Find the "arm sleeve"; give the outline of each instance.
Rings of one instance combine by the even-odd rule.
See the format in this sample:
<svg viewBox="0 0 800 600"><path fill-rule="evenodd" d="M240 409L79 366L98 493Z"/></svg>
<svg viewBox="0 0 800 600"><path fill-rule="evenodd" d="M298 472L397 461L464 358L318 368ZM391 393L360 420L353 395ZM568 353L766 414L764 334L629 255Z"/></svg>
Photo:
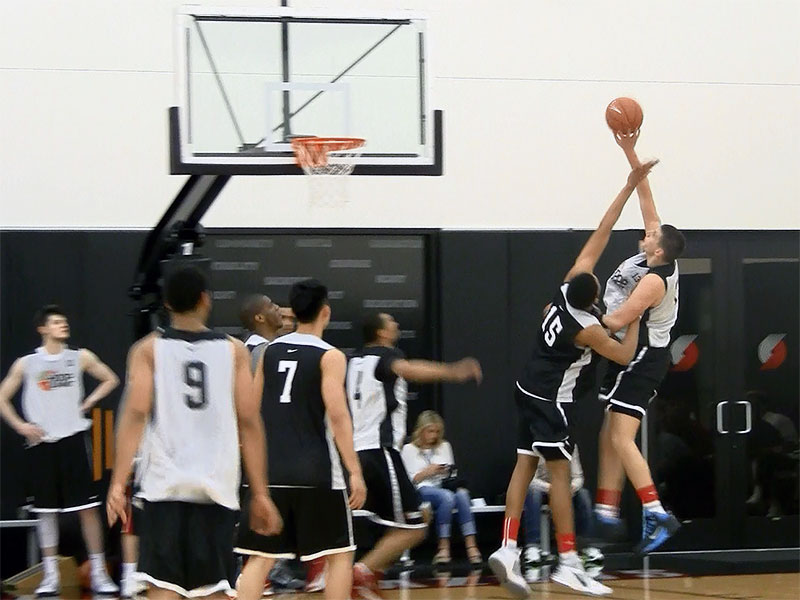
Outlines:
<svg viewBox="0 0 800 600"><path fill-rule="evenodd" d="M442 458L446 464L455 465L454 455L453 452L452 447L450 443L445 440L442 444Z"/></svg>
<svg viewBox="0 0 800 600"><path fill-rule="evenodd" d="M411 443L404 445L401 453L401 457L409 478L414 484L413 479L426 465L425 461L420 457L420 453L415 445Z"/></svg>

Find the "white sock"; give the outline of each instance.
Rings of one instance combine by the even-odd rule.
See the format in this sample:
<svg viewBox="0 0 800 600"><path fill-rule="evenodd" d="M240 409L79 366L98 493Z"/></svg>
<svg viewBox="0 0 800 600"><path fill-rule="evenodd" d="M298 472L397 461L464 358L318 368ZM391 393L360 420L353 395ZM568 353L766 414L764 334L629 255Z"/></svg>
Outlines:
<svg viewBox="0 0 800 600"><path fill-rule="evenodd" d="M503 544L503 546L508 548L512 550L517 550L518 544L517 545L517 540L511 539L507 539Z"/></svg>
<svg viewBox="0 0 800 600"><path fill-rule="evenodd" d="M43 562L44 578L54 577L59 578L58 561L58 556L43 556Z"/></svg>
<svg viewBox="0 0 800 600"><path fill-rule="evenodd" d="M98 553L96 554L90 554L89 556L91 567L91 573L93 576L98 575L106 575L106 569L104 557L104 553Z"/></svg>
<svg viewBox="0 0 800 600"><path fill-rule="evenodd" d="M130 578L136 570L137 563L133 562L133 563L124 562L122 565L122 579L125 580Z"/></svg>
<svg viewBox="0 0 800 600"><path fill-rule="evenodd" d="M659 499L643 504L643 508L653 512L666 513L666 512L661 503Z"/></svg>
<svg viewBox="0 0 800 600"><path fill-rule="evenodd" d="M596 513L604 517L611 518L619 518L619 507L612 506L603 504L596 504L594 509Z"/></svg>
<svg viewBox="0 0 800 600"><path fill-rule="evenodd" d="M570 551L559 553L559 558L560 562L568 566L573 566L576 561L580 562L576 551L571 549Z"/></svg>

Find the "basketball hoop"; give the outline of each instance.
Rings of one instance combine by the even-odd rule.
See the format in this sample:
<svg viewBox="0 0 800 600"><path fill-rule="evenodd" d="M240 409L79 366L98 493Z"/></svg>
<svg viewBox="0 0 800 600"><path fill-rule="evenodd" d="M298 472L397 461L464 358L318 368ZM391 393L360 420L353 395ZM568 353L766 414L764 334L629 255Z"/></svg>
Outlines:
<svg viewBox="0 0 800 600"><path fill-rule="evenodd" d="M311 204L318 205L339 206L346 201L346 193L344 176L350 175L355 167L354 161L360 156L365 140L361 138L339 137L300 137L291 140L296 162L309 177Z"/></svg>

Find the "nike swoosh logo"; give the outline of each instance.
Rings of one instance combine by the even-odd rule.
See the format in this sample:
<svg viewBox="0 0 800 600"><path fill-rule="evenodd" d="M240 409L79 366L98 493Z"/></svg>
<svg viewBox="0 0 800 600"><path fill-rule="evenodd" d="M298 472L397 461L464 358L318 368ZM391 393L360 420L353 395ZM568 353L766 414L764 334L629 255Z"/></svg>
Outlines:
<svg viewBox="0 0 800 600"><path fill-rule="evenodd" d="M297 351L297 349L291 349L287 350L287 353L293 353Z"/></svg>

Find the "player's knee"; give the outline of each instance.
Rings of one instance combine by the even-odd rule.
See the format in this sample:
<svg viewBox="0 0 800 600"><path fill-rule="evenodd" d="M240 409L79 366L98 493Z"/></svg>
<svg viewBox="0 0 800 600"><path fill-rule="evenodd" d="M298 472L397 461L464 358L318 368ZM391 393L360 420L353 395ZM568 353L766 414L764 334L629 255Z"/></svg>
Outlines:
<svg viewBox="0 0 800 600"><path fill-rule="evenodd" d="M630 450L631 446L635 447L635 441L623 432L617 431L611 431L609 436L611 445L617 453L622 453Z"/></svg>

